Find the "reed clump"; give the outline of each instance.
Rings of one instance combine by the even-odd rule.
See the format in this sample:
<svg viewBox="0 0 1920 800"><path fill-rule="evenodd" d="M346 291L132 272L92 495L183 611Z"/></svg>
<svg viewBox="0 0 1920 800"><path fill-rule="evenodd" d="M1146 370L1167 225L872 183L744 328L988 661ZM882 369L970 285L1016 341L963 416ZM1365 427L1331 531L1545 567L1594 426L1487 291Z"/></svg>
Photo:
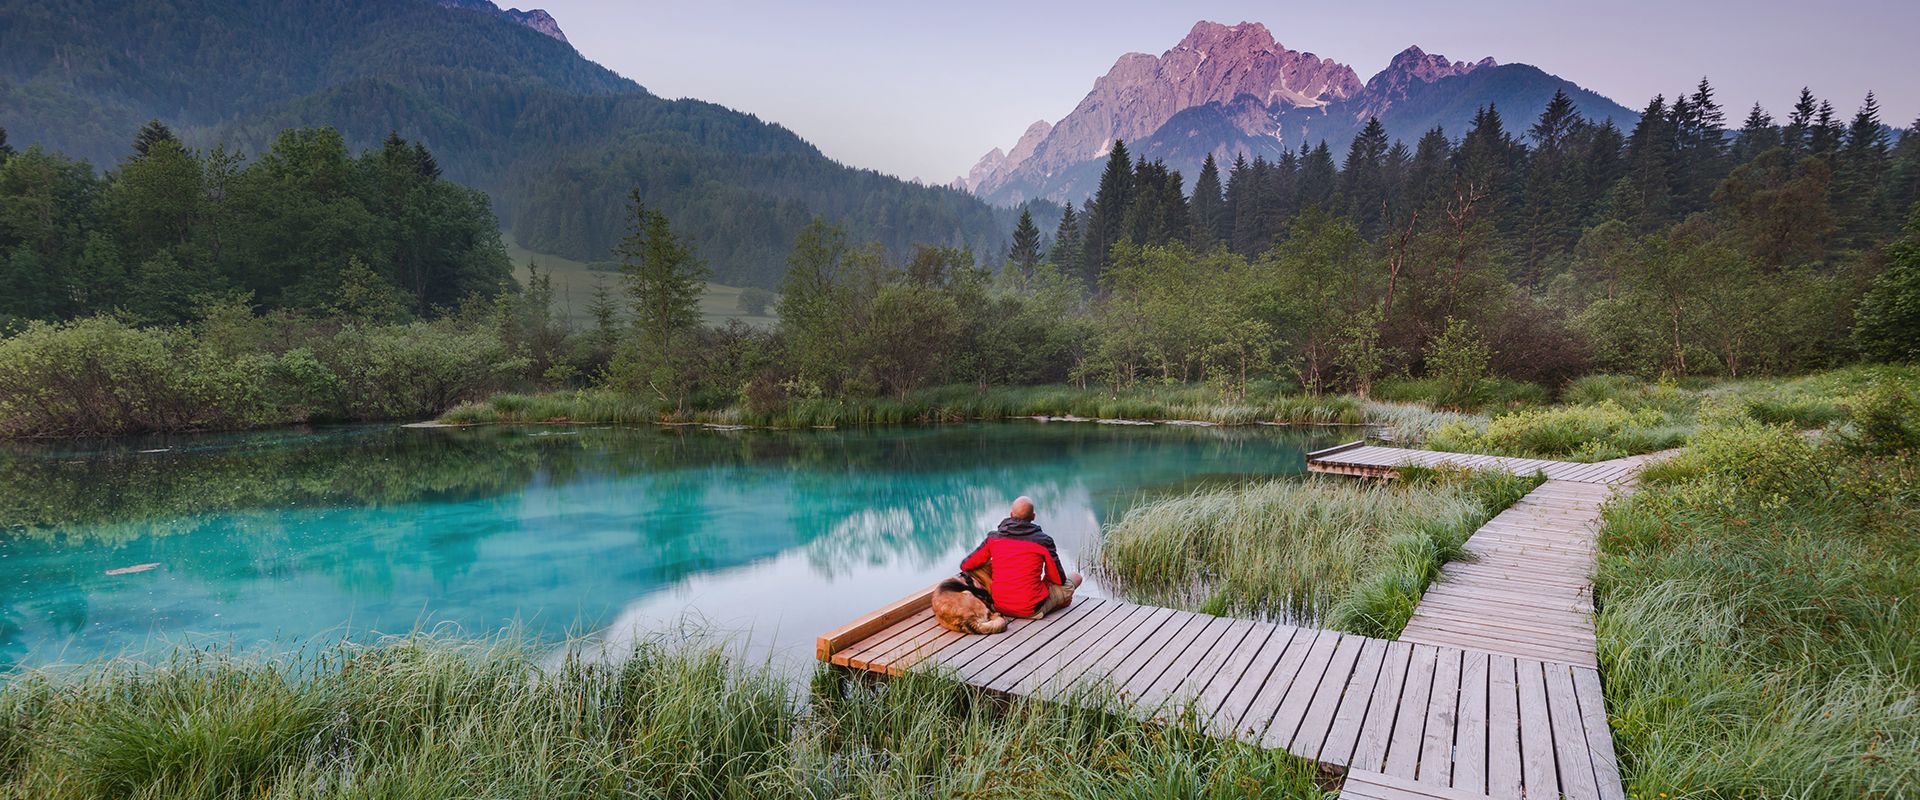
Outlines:
<svg viewBox="0 0 1920 800"><path fill-rule="evenodd" d="M1920 782L1920 586L1920 429L1913 382L1836 398L1848 417L1814 439L1785 424L1765 424L1746 414L1711 418L1681 455L1644 473L1641 490L1606 511L1596 588L1599 651L1613 726L1630 795L1645 797L1900 797Z"/></svg>
<svg viewBox="0 0 1920 800"><path fill-rule="evenodd" d="M1188 495L1143 505L1107 531L1099 552L1099 569L1120 591L1144 603L1176 606L1216 614L1325 625L1360 634L1395 638L1442 564L1462 556L1462 546L1472 532L1535 486L1537 480L1502 474L1406 469L1398 482L1371 483L1341 479L1280 480Z"/></svg>
<svg viewBox="0 0 1920 800"><path fill-rule="evenodd" d="M122 660L12 676L0 691L0 796L46 798L552 797L739 798L1107 797L1320 798L1314 766L1291 756L1207 737L1185 716L1150 724L1099 710L1100 703L991 702L955 682L918 674L877 687L844 684L823 669L810 689L768 665L745 661L720 645L655 639L612 661L559 660L517 635L483 640L424 634L364 647L348 646L277 658L183 650L156 664Z"/></svg>

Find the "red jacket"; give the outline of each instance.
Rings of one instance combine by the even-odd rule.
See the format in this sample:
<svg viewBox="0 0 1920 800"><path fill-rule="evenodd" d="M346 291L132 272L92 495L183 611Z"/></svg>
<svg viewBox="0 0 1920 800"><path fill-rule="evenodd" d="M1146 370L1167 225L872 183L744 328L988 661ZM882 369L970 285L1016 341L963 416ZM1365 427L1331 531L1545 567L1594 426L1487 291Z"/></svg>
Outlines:
<svg viewBox="0 0 1920 800"><path fill-rule="evenodd" d="M1030 616L1049 595L1049 585L1064 584L1065 576L1053 540L1034 523L1009 517L960 564L963 573L991 563L992 577L989 589L998 610L1012 616Z"/></svg>

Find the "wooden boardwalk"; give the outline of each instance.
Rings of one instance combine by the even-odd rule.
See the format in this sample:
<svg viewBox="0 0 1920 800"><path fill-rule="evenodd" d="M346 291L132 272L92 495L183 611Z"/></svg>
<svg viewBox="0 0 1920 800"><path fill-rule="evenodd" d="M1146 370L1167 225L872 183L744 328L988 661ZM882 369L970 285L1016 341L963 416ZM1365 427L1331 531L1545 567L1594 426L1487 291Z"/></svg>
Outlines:
<svg viewBox="0 0 1920 800"><path fill-rule="evenodd" d="M934 668L981 689L1043 699L1092 701L1147 719L1169 718L1189 710L1216 735L1281 750L1356 774L1376 773L1389 780L1456 792L1450 796L1621 798L1598 674L1592 668L1461 648L1379 639L1090 598L1043 620L1014 620L1004 635L963 637L935 625L923 592L878 613L892 622L866 633L859 622L820 638L822 660L853 669L895 675L912 668Z"/></svg>
<svg viewBox="0 0 1920 800"><path fill-rule="evenodd" d="M1488 522L1468 539L1464 547L1472 559L1445 564L1438 580L1428 587L1400 639L1562 662L1597 669L1590 576L1596 559L1601 506L1612 494L1610 487L1569 481L1548 481Z"/></svg>
<svg viewBox="0 0 1920 800"><path fill-rule="evenodd" d="M1042 621L1014 620L1004 635L968 636L947 632L932 621L928 589L819 637L817 657L848 669L892 675L911 669L933 669L985 690L1044 699L1103 703L1116 712L1157 720L1189 711L1215 735L1283 750L1345 772L1343 797L1382 800L1561 797L1604 800L1624 799L1595 656L1590 584L1600 506L1650 458L1581 464L1349 445L1309 454L1310 470L1392 478L1395 466L1454 464L1551 478L1468 538L1469 560L1446 564L1397 641L1088 598Z"/></svg>
<svg viewBox="0 0 1920 800"><path fill-rule="evenodd" d="M1544 474L1550 480L1614 485L1630 483L1650 456L1638 456L1593 463L1579 463L1534 459L1442 452L1370 445L1357 442L1311 453L1307 456L1309 468L1316 472L1374 477L1394 477L1396 467L1413 466L1432 468L1444 465L1470 469L1497 469L1520 475Z"/></svg>

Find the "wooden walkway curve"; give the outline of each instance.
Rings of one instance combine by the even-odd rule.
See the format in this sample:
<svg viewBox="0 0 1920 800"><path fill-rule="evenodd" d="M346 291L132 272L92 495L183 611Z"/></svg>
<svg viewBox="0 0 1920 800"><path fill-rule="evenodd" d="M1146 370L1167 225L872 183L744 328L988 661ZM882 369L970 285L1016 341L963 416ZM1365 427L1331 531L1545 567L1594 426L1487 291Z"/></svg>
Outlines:
<svg viewBox="0 0 1920 800"><path fill-rule="evenodd" d="M1469 538L1470 560L1445 565L1398 641L1089 598L1043 620L1014 620L1004 635L968 636L948 632L933 622L927 589L819 637L817 657L851 670L896 675L911 669L935 669L984 690L1043 699L1106 703L1115 712L1156 720L1191 711L1212 733L1314 760L1345 773L1343 797L1385 799L1562 797L1599 800L1624 799L1594 653L1590 579L1600 507L1648 458L1583 465L1350 445L1309 454L1310 470L1391 478L1396 467L1450 465L1554 476Z"/></svg>

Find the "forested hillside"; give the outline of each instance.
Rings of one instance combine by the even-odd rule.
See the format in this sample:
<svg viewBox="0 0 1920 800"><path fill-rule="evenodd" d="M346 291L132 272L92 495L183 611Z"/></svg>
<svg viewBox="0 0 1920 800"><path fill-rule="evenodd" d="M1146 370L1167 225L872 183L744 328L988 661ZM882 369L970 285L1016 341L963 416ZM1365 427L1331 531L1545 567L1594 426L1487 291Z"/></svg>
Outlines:
<svg viewBox="0 0 1920 800"><path fill-rule="evenodd" d="M719 106L692 100L668 101L583 58L568 45L492 14L416 0L234 0L122 3L88 0L0 0L0 125L8 128L17 148L38 143L106 166L126 156L127 135L151 118L169 124L190 148L204 151L221 142L243 156L262 153L285 128L332 126L351 148L374 147L392 133L429 146L450 179L489 192L504 223L519 242L535 250L580 258L603 258L621 234L622 197L637 185L649 203L670 213L721 282L772 286L797 229L817 214L900 253L915 242L998 250L1013 219L956 190L920 186L835 163L788 130Z"/></svg>

